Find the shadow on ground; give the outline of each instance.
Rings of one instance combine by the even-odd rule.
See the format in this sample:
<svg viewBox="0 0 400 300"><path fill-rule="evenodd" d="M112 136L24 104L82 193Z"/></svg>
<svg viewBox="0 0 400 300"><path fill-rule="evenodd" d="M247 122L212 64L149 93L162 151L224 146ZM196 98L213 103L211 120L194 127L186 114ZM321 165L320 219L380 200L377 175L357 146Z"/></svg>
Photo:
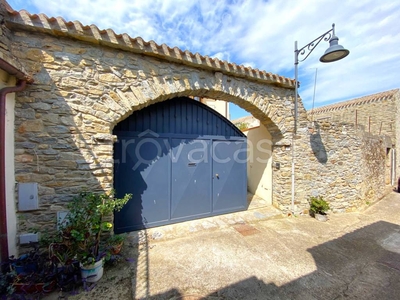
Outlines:
<svg viewBox="0 0 400 300"><path fill-rule="evenodd" d="M386 222L381 221L357 230L342 237L317 246L308 250L314 258L317 268L315 272L279 287L272 283L265 283L257 278L252 277L221 289L201 299L240 299L371 299L396 299L400 292L400 234L400 226ZM376 244L376 237L387 236L389 237Z"/></svg>
<svg viewBox="0 0 400 300"><path fill-rule="evenodd" d="M380 221L347 234L339 238L308 249L316 264L317 268L315 272L299 278L279 287L273 283L267 283L254 276L217 290L209 295L182 295L178 289L174 288L162 294L150 295L144 299L345 299L396 299L400 292L400 231L400 226L386 222ZM387 237L380 241L379 237Z"/></svg>
<svg viewBox="0 0 400 300"><path fill-rule="evenodd" d="M157 292L157 286L149 286L152 284L149 272L149 250L152 246L148 242L148 238L146 234L132 240L126 252L136 252L135 242L139 242L139 260L131 265L125 263L120 264L108 271L96 289L89 293L78 295L76 299L184 299L188 300L201 299L361 299L397 299L400 292L400 226L384 221L380 221L346 234L341 237L308 249L314 260L317 269L313 272L283 285L279 286L272 282L265 282L255 276L251 276L243 280L216 290L206 295L192 294L186 290L185 292L177 286L163 292ZM171 269L170 274L175 276L176 269ZM270 272L267 268L264 272Z"/></svg>

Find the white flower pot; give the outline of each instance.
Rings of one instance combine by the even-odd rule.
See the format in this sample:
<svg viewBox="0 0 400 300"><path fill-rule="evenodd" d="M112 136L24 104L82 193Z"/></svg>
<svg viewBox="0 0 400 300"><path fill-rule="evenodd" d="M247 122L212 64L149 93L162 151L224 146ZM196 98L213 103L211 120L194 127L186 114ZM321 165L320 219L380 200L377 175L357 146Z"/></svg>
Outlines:
<svg viewBox="0 0 400 300"><path fill-rule="evenodd" d="M102 278L104 268L103 270L104 259L101 259L101 260L97 262L93 265L87 265L85 266L81 265L81 273L82 279L86 279L87 282L96 282Z"/></svg>

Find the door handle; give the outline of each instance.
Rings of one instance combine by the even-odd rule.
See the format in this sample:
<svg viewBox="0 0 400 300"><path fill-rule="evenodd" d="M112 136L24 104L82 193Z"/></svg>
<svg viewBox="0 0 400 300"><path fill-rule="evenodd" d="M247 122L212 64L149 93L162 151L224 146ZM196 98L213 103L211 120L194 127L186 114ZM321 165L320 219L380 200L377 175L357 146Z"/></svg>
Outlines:
<svg viewBox="0 0 400 300"><path fill-rule="evenodd" d="M215 174L216 178L219 179L219 174Z"/></svg>

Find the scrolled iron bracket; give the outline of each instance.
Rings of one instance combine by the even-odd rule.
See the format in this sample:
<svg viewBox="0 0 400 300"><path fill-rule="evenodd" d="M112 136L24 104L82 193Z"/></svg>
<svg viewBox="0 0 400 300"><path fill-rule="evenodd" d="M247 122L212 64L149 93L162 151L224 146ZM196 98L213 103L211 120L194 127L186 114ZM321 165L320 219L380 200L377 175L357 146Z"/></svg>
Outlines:
<svg viewBox="0 0 400 300"><path fill-rule="evenodd" d="M322 40L327 41L329 41L335 34L335 24L332 24L332 28L303 47L299 49L295 49L295 54L296 52L295 59L295 64L297 64L307 59L308 57L312 52L318 45ZM306 56L303 58L299 59L300 56Z"/></svg>

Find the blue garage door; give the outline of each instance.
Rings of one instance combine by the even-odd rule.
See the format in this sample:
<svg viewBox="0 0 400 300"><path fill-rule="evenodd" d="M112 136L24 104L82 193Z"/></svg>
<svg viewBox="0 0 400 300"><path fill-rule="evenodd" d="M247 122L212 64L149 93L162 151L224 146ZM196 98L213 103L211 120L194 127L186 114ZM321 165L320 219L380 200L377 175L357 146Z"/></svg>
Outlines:
<svg viewBox="0 0 400 300"><path fill-rule="evenodd" d="M213 110L197 101L183 97L152 105L133 114L114 128L114 133L119 138L114 147L114 187L119 197L129 192L134 196L123 209L114 215L115 233L125 232L242 210L246 209L247 183L246 166L247 152L246 137L231 123Z"/></svg>

